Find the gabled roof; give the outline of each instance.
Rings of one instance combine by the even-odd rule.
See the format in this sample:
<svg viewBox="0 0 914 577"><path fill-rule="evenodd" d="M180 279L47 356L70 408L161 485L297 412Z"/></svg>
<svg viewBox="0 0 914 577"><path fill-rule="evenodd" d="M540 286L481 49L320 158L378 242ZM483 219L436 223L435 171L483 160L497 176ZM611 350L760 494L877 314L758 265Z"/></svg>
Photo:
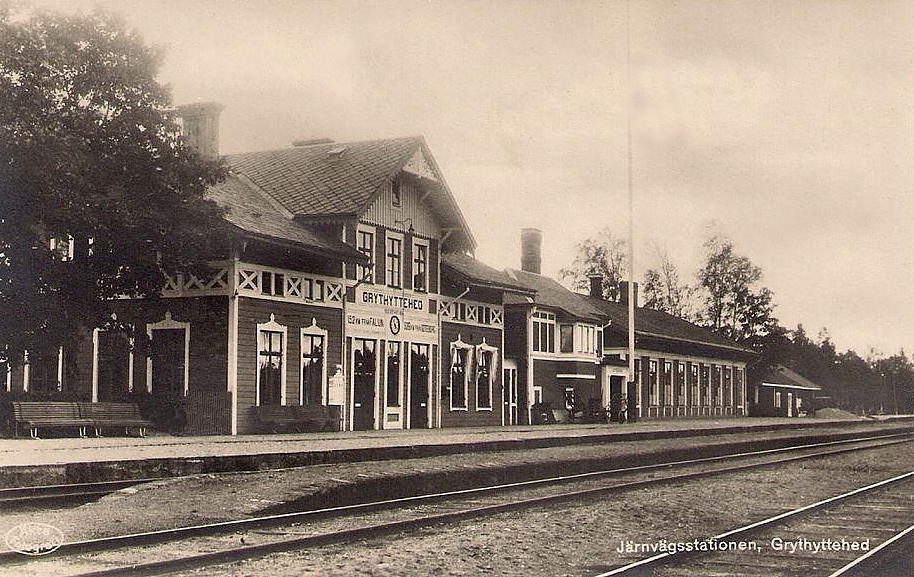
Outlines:
<svg viewBox="0 0 914 577"><path fill-rule="evenodd" d="M206 197L227 209L225 219L237 229L252 237L294 245L297 249L319 256L331 256L351 262L360 262L365 260L365 256L350 246L336 239L327 237L309 229L293 220L290 215L284 213L268 198L243 178L231 173L224 181L207 189Z"/></svg>
<svg viewBox="0 0 914 577"><path fill-rule="evenodd" d="M785 366L781 365L777 365L770 370L762 380L762 385L777 386L788 388L819 391L821 387Z"/></svg>
<svg viewBox="0 0 914 577"><path fill-rule="evenodd" d="M345 143L336 142L294 147L287 149L229 155L225 159L233 171L243 175L287 210L298 217L358 217L364 213L382 190L418 153L422 155L434 174L434 179L417 178L433 192L428 201L442 219L444 226L462 234L465 246L471 249L475 247L475 241L459 208L423 138L418 136L401 138Z"/></svg>
<svg viewBox="0 0 914 577"><path fill-rule="evenodd" d="M441 256L442 275L457 279L466 283L529 295L533 295L535 291L513 279L504 272L489 266L464 253L446 253Z"/></svg>
<svg viewBox="0 0 914 577"><path fill-rule="evenodd" d="M514 278L521 284L534 291L536 295L531 298L518 295L505 294L505 304L532 304L550 308L560 309L572 317L593 322L605 322L606 315L587 301L583 296L568 289L549 277L520 270L508 269L508 274Z"/></svg>
<svg viewBox="0 0 914 577"><path fill-rule="evenodd" d="M725 337L673 315L665 312L643 307L638 307L635 312L635 333L638 335L675 341L695 343L747 353L756 354L751 349L743 346ZM580 295L610 318L613 328L623 331L628 331L628 304L608 301L595 297Z"/></svg>

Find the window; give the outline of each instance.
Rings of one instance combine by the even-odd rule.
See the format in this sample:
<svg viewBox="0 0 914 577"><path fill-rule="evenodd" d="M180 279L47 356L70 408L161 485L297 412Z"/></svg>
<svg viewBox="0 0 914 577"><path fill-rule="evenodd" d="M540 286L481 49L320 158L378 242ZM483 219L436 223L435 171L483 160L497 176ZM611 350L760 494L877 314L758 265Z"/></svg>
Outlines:
<svg viewBox="0 0 914 577"><path fill-rule="evenodd" d="M325 361L324 357L325 343L325 334L313 334L303 329L301 336L301 368L300 401L301 405L321 405L325 379Z"/></svg>
<svg viewBox="0 0 914 577"><path fill-rule="evenodd" d="M402 266L402 239L389 236L386 239L386 274L387 286L397 288L401 288Z"/></svg>
<svg viewBox="0 0 914 577"><path fill-rule="evenodd" d="M736 391L736 405L741 406L744 404L743 391L744 382L743 377L743 369L737 368L735 370L734 379Z"/></svg>
<svg viewBox="0 0 914 577"><path fill-rule="evenodd" d="M774 407L779 408L781 407L781 392L776 391L774 394Z"/></svg>
<svg viewBox="0 0 914 577"><path fill-rule="evenodd" d="M462 302L458 302L453 304L452 305L452 316L454 320L465 321L467 313L466 310L466 304Z"/></svg>
<svg viewBox="0 0 914 577"><path fill-rule="evenodd" d="M190 323L175 321L170 312L166 312L163 321L146 325L147 336L150 341L151 349L146 362L146 383L147 391L154 394L174 397L187 395L189 380L189 361Z"/></svg>
<svg viewBox="0 0 914 577"><path fill-rule="evenodd" d="M683 405L685 404L685 396L686 392L685 383L686 376L685 363L680 360L677 364L676 391L676 396L678 404Z"/></svg>
<svg viewBox="0 0 914 577"><path fill-rule="evenodd" d="M425 244L414 243L413 248L413 266L412 270L413 280L413 290L421 292L427 292L428 288L428 253L429 247Z"/></svg>
<svg viewBox="0 0 914 577"><path fill-rule="evenodd" d="M691 405L700 405L699 398L699 392L698 385L699 381L698 364L692 363L690 366L690 376L691 400Z"/></svg>
<svg viewBox="0 0 914 577"><path fill-rule="evenodd" d="M399 180L394 180L391 184L391 191L392 193L391 198L392 206L396 207L400 207L402 199L401 196L402 195L401 184Z"/></svg>
<svg viewBox="0 0 914 577"><path fill-rule="evenodd" d="M720 406L721 402L721 367L718 365L712 365L712 381L711 385L712 401L712 405L716 406Z"/></svg>
<svg viewBox="0 0 914 577"><path fill-rule="evenodd" d="M476 406L477 410L482 409L492 410L492 382L494 350L480 345L477 350L476 394Z"/></svg>
<svg viewBox="0 0 914 577"><path fill-rule="evenodd" d="M650 405L657 405L659 402L658 377L657 372L658 370L657 361L651 360L649 363L649 387Z"/></svg>
<svg viewBox="0 0 914 577"><path fill-rule="evenodd" d="M640 385L642 379L641 374L641 359L635 359L634 364L635 375L634 382Z"/></svg>
<svg viewBox="0 0 914 577"><path fill-rule="evenodd" d="M10 363L8 359L5 355L0 355L0 380L4 385L7 392L11 391L11 370Z"/></svg>
<svg viewBox="0 0 914 577"><path fill-rule="evenodd" d="M533 314L533 348L534 352L542 352L555 353L555 317L554 313L538 312Z"/></svg>
<svg viewBox="0 0 914 577"><path fill-rule="evenodd" d="M451 410L466 410L467 406L468 365L471 347L459 341L451 344L450 398L451 406Z"/></svg>
<svg viewBox="0 0 914 577"><path fill-rule="evenodd" d="M45 392L62 391L62 385L61 379L62 371L62 356L60 349L52 351L35 352L28 355L28 364L29 368L28 379L28 391Z"/></svg>
<svg viewBox="0 0 914 577"><path fill-rule="evenodd" d="M75 250L75 244L72 236L66 235L68 236L57 238L51 238L49 241L49 248L60 261L73 261Z"/></svg>
<svg viewBox="0 0 914 577"><path fill-rule="evenodd" d="M668 405L672 405L672 381L673 377L672 364L670 361L665 361L663 369L663 386L664 404Z"/></svg>
<svg viewBox="0 0 914 577"><path fill-rule="evenodd" d="M560 325L560 351L564 353L569 353L574 351L574 326L572 325L562 324L564 325Z"/></svg>
<svg viewBox="0 0 914 577"><path fill-rule="evenodd" d="M386 374L386 405L389 407L396 407L400 406L401 343L397 342L387 341Z"/></svg>
<svg viewBox="0 0 914 577"><path fill-rule="evenodd" d="M260 405L277 405L282 404L281 399L283 363L283 332L262 330L258 335L259 348L258 357L258 389Z"/></svg>
<svg viewBox="0 0 914 577"><path fill-rule="evenodd" d="M284 275L279 273L275 273L264 271L261 274L261 293L265 295L284 296Z"/></svg>
<svg viewBox="0 0 914 577"><path fill-rule="evenodd" d="M701 373L701 395L705 405L710 405L710 369L708 365L702 364L700 369Z"/></svg>
<svg viewBox="0 0 914 577"><path fill-rule="evenodd" d="M365 255L369 261L369 266L358 265L357 272L358 279L365 279L365 282L373 283L374 249L374 231L359 229L357 232L357 243L356 247L358 251Z"/></svg>
<svg viewBox="0 0 914 577"><path fill-rule="evenodd" d="M603 351L603 333L602 329L595 329L596 339L596 353L602 357Z"/></svg>
<svg viewBox="0 0 914 577"><path fill-rule="evenodd" d="M533 404L539 404L543 402L543 391L542 386L533 386Z"/></svg>
<svg viewBox="0 0 914 577"><path fill-rule="evenodd" d="M724 377L724 395L723 395L727 405L733 405L732 374L732 367L727 366L724 370L723 379Z"/></svg>

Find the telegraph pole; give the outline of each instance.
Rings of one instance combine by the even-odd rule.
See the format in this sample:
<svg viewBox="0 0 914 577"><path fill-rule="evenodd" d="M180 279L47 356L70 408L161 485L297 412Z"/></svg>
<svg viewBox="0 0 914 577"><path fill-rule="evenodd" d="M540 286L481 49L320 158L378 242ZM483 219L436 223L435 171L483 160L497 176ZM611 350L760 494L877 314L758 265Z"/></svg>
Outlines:
<svg viewBox="0 0 914 577"><path fill-rule="evenodd" d="M627 91L628 100L627 105L627 177L629 208L629 219L628 242L629 249L628 268L628 348L629 382L635 384L635 402L637 409L636 417L641 418L641 386L635 379L635 308L634 269L634 208L632 156L633 158L632 141L632 83L630 37L630 0L626 0L626 49ZM627 397L629 391L625 391ZM628 390L632 388L627 385Z"/></svg>

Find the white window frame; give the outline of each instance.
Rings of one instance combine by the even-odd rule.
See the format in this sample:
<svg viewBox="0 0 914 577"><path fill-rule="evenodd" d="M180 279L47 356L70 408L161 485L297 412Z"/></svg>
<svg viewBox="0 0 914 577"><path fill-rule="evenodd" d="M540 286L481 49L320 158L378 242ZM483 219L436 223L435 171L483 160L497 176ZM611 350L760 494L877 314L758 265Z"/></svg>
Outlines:
<svg viewBox="0 0 914 577"><path fill-rule="evenodd" d="M777 391L775 391L773 397L773 403L775 408L781 408L781 392Z"/></svg>
<svg viewBox="0 0 914 577"><path fill-rule="evenodd" d="M476 411L493 411L495 404L493 396L493 383L498 369L498 348L489 345L483 337L483 341L475 347L475 365L476 369L473 382L474 381L476 396L475 403ZM491 353L490 360L488 384L489 392L488 398L490 403L488 407L480 406L479 402L478 387L478 378L479 366L478 364L482 357L482 353Z"/></svg>
<svg viewBox="0 0 914 577"><path fill-rule="evenodd" d="M474 362L473 355L474 346L464 342L458 334L458 339L450 344L450 350L449 390L449 407L450 411L468 411L469 407L468 396L468 385ZM464 375L462 384L464 392L464 405L455 407L453 403L454 397L453 393L455 384L454 381L454 361L458 349L466 350L466 357Z"/></svg>
<svg viewBox="0 0 914 577"><path fill-rule="evenodd" d="M531 316L532 330L532 334L539 334L539 329L538 325L542 324L547 326L546 331L547 336L549 332L548 325L552 326L552 346L551 350L544 350L542 347L542 337L539 338L541 347L539 349L534 346L535 340L531 338L531 348L532 352L537 353L555 354L556 350L556 317L555 313L543 311L536 311ZM548 345L548 337L547 342Z"/></svg>
<svg viewBox="0 0 914 577"><path fill-rule="evenodd" d="M312 318L311 325L300 329L299 366L299 405L303 405L304 395L304 369L303 362L305 337L319 336L323 338L322 355L321 395L320 404L324 404L329 394L328 388L329 386L327 375L327 361L328 331L319 327L315 318ZM281 396L285 405L285 395L284 391ZM285 356L286 347L284 345L283 356Z"/></svg>
<svg viewBox="0 0 914 577"><path fill-rule="evenodd" d="M673 395L677 405L685 405L690 394L688 380L689 377L685 361L677 360L675 364L673 379ZM677 395L677 380L680 387L681 394ZM682 369L680 373L680 368Z"/></svg>
<svg viewBox="0 0 914 577"><path fill-rule="evenodd" d="M48 242L49 249L57 255L63 261L71 261L74 259L75 251L75 240L71 235L67 235L66 239L62 238L50 238ZM58 246L65 242L67 243L66 253L62 255L62 251L59 252Z"/></svg>
<svg viewBox="0 0 914 577"><path fill-rule="evenodd" d="M92 375L92 402L98 402L98 383L99 361L99 337L101 332L110 332L106 329L96 328L93 331L93 352ZM132 335L128 337L128 373L127 392L132 392L134 387L134 367L135 357L134 344L134 338Z"/></svg>
<svg viewBox="0 0 914 577"><path fill-rule="evenodd" d="M282 355L282 369L280 377L280 405L287 405L286 392L288 365L287 363L288 347L288 332L287 327L276 322L274 313L271 313L269 321L257 324L255 352L255 372L256 376L255 383L255 406L260 406L260 372L259 368L260 340L259 336L261 331L279 332L283 334Z"/></svg>
<svg viewBox="0 0 914 577"><path fill-rule="evenodd" d="M532 390L533 395L531 404L543 403L543 387L540 385L533 385Z"/></svg>
<svg viewBox="0 0 914 577"><path fill-rule="evenodd" d="M429 292L429 278L430 272L429 268L430 262L430 244L428 240L416 238L414 237L412 244L411 263L411 287L413 291L424 293ZM415 277L416 273L415 269L416 261L416 256L418 253L417 247L421 246L425 248L425 286L420 288L415 287Z"/></svg>
<svg viewBox="0 0 914 577"><path fill-rule="evenodd" d="M385 276L384 278L385 284L388 288L401 289L405 288L404 275L405 238L403 234L398 232L388 230L385 232L384 247L384 264ZM399 241L400 250L399 255L399 269L398 273L399 281L398 285L392 285L390 276L391 268L389 261L391 257L389 255L388 242L392 240Z"/></svg>
<svg viewBox="0 0 914 577"><path fill-rule="evenodd" d="M150 343L152 342L154 330L160 330L183 329L185 333L184 360L184 396L187 396L189 385L189 356L191 325L190 321L176 321L173 319L170 311L166 311L163 320L156 323L146 323L146 332ZM147 355L146 366L146 388L148 393L152 393L153 388L152 359L152 355Z"/></svg>
<svg viewBox="0 0 914 577"><path fill-rule="evenodd" d="M364 281L365 283L374 284L377 278L377 271L378 261L376 253L377 243L377 231L376 227L360 224L356 228L355 249L365 255L358 245L360 240L359 233L365 233L371 236L370 252L369 256L370 260L368 266L356 265L357 281L364 279L370 270L370 278Z"/></svg>

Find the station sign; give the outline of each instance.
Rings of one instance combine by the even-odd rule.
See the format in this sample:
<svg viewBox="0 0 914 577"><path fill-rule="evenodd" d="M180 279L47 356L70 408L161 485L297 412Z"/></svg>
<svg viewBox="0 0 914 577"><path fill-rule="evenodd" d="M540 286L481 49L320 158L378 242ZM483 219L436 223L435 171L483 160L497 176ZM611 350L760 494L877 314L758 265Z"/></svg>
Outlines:
<svg viewBox="0 0 914 577"><path fill-rule="evenodd" d="M405 291L393 291L383 290L370 286L357 287L354 303L347 303L345 314L346 334L352 336L416 342L426 342L435 343L438 339L438 320L437 315L429 313L429 298L423 295L410 294Z"/></svg>

